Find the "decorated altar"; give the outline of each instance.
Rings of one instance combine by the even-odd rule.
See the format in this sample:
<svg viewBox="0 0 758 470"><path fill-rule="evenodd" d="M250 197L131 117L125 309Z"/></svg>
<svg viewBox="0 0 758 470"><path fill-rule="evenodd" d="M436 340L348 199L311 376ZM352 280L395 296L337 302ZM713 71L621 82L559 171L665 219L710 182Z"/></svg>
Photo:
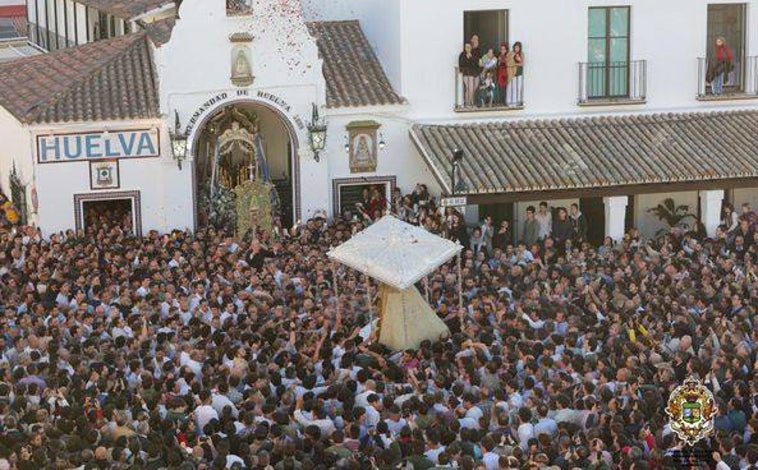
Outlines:
<svg viewBox="0 0 758 470"><path fill-rule="evenodd" d="M212 164L205 181L200 187L201 194L199 199L200 209L208 225L229 230L231 227L238 237L243 237L258 230L269 231L276 225L280 206L278 194L271 180L263 142L259 130L257 114L239 109L232 109L214 119L209 127L216 137L214 142Z"/></svg>

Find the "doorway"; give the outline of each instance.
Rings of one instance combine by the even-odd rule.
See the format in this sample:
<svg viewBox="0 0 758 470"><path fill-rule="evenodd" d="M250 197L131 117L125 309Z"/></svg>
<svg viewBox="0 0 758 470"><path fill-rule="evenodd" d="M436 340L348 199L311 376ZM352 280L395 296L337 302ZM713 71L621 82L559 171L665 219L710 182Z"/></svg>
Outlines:
<svg viewBox="0 0 758 470"><path fill-rule="evenodd" d="M504 42L508 42L508 10L483 10L481 11L468 11L464 12L464 34L463 43L469 42L474 34L479 35L480 43L480 52L485 55L489 48L493 48L495 52L499 51L499 45Z"/></svg>
<svg viewBox="0 0 758 470"><path fill-rule="evenodd" d="M487 216L492 217L493 225L496 231L498 230L502 221L508 221L511 233L511 238L509 241L514 242L516 231L514 227L514 203L501 203L499 204L487 204L479 205L479 217L482 222Z"/></svg>
<svg viewBox="0 0 758 470"><path fill-rule="evenodd" d="M138 237L142 236L141 204L139 191L127 191L107 194L80 194L74 195L76 229L94 233L103 228L119 227L126 232Z"/></svg>
<svg viewBox="0 0 758 470"><path fill-rule="evenodd" d="M376 190L385 197L386 201L391 201L392 194L396 186L396 177L391 176L389 177L377 177L357 178L337 179L333 180L333 216L336 217L342 216L348 218L360 218L359 208L356 204L361 204L365 210L368 210L364 200L367 194L369 196Z"/></svg>
<svg viewBox="0 0 758 470"><path fill-rule="evenodd" d="M592 198L581 198L579 203L580 209L587 221L588 231L587 241L594 246L598 246L602 244L605 236L605 205L602 197L594 197Z"/></svg>
<svg viewBox="0 0 758 470"><path fill-rule="evenodd" d="M194 185L196 226L199 228L213 226L217 228L234 226L236 218L236 189L251 181L273 185L270 204L274 222L284 228L290 228L299 216L299 198L297 154L297 143L293 137L294 131L278 111L263 104L255 102L239 102L220 108L208 116L199 128L198 136L193 146L194 160Z"/></svg>

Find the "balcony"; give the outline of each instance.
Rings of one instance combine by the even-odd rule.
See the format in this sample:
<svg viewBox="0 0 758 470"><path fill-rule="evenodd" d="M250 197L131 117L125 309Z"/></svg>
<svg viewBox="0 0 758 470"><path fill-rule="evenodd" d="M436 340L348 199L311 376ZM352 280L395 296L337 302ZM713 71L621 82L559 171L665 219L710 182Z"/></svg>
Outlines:
<svg viewBox="0 0 758 470"><path fill-rule="evenodd" d="M710 101L752 99L758 98L758 56L751 56L737 59L733 65L720 64L711 57L698 58L698 90L697 99L701 101Z"/></svg>
<svg viewBox="0 0 758 470"><path fill-rule="evenodd" d="M28 38L30 42L43 49L46 51L51 51L64 48L77 46L73 40L68 40L62 36L58 35L55 31L49 30L45 27L32 22L28 22Z"/></svg>
<svg viewBox="0 0 758 470"><path fill-rule="evenodd" d="M647 65L645 60L636 60L638 61L587 63L579 63L579 92L578 105L583 106L624 105L644 104L646 100L646 81Z"/></svg>
<svg viewBox="0 0 758 470"><path fill-rule="evenodd" d="M454 110L457 112L479 112L520 110L524 108L524 76L522 75L511 80L507 86L501 89L497 85L497 76L493 77L493 82L494 88L485 88L481 86L481 77L476 77L474 84L475 89L472 100L467 100L466 93L467 88L466 79L456 66L454 70L455 76L455 106Z"/></svg>

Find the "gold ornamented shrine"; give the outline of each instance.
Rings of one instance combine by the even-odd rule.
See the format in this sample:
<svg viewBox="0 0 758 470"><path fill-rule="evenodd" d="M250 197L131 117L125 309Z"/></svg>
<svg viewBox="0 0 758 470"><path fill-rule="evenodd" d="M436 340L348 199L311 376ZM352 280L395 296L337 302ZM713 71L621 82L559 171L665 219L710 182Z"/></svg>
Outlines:
<svg viewBox="0 0 758 470"><path fill-rule="evenodd" d="M259 180L255 181L248 180L237 186L234 190L236 195L237 231L237 235L241 237L248 233L251 229L255 231L259 230L269 232L273 229L274 224L271 197L272 192L276 190L272 183L265 183Z"/></svg>

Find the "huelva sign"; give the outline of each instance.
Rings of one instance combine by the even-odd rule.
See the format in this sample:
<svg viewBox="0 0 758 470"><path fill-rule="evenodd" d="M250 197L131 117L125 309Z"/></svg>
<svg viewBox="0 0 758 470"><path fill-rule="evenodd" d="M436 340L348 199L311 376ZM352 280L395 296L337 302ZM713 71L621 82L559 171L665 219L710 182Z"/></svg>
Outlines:
<svg viewBox="0 0 758 470"><path fill-rule="evenodd" d="M160 153L159 133L157 129L149 129L147 130L137 130L67 134L41 135L37 137L37 146L38 160L39 164L97 160L104 159L120 159L158 157Z"/></svg>

